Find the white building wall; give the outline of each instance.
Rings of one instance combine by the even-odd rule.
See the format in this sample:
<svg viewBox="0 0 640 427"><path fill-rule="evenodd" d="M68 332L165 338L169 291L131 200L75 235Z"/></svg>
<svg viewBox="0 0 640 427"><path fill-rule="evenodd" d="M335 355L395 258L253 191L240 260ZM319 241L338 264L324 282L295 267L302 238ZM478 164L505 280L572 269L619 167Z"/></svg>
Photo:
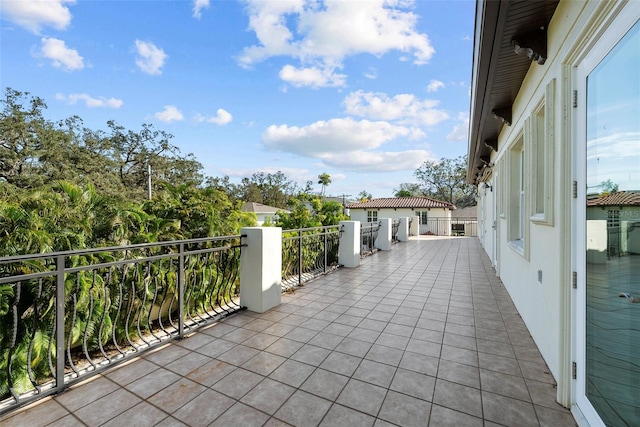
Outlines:
<svg viewBox="0 0 640 427"><path fill-rule="evenodd" d="M350 208L350 219L353 221L367 222L367 212L371 210L378 210L378 218L387 218L396 219L404 217L412 217L416 215L415 211L422 211L427 210L429 218L448 218L452 217L450 209L438 208L423 208L419 209L403 208L391 209L393 208L379 209L358 209ZM453 216L455 216L455 209L453 212Z"/></svg>
<svg viewBox="0 0 640 427"><path fill-rule="evenodd" d="M568 36L580 22L584 26L596 0L588 2L561 1L548 29L548 59L544 65L532 64L512 108L512 125L503 127L498 140L498 151L493 153L491 159L495 173L490 182L495 191L479 191L479 237L487 253L497 266L499 275L555 378L562 377L562 353L564 334L560 327L566 306L563 296L563 287L568 285L569 266L564 265L563 251L571 251L569 223L562 227L558 218L563 217L570 183L558 181L560 177L566 176L565 168L571 168L570 158L563 144L571 143L561 138L570 124L564 121L566 110L571 108L572 92L566 85L566 69L562 62L577 41ZM529 120L543 100L545 104L545 113L551 113L552 121L549 172L551 185L547 187L551 200L545 222L533 217L533 199L534 179L529 124ZM510 149L524 135L525 157L525 241L522 248L510 242L510 186L518 185L510 179ZM550 84L554 86L553 99L545 99ZM511 342L526 341L524 337L510 334ZM496 242L494 247L493 227L496 220Z"/></svg>

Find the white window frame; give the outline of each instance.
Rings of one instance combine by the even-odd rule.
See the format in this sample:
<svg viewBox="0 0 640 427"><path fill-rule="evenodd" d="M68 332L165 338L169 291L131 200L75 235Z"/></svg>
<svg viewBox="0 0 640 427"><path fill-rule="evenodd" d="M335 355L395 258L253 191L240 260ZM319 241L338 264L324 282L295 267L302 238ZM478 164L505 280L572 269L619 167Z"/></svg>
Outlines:
<svg viewBox="0 0 640 427"><path fill-rule="evenodd" d="M367 222L371 223L376 222L378 222L378 211L376 210L367 210Z"/></svg>
<svg viewBox="0 0 640 427"><path fill-rule="evenodd" d="M415 211L415 215L419 217L419 224L422 225L426 225L428 222L428 210L423 210L421 211ZM424 222L423 220L424 218Z"/></svg>
<svg viewBox="0 0 640 427"><path fill-rule="evenodd" d="M527 150L528 144L526 144L524 133L520 132L508 150L508 186L509 184L507 205L508 245L516 252L527 259L529 256L529 229L528 200L527 196L529 191L528 180L527 180L529 168L527 162L529 155Z"/></svg>
<svg viewBox="0 0 640 427"><path fill-rule="evenodd" d="M550 226L554 226L554 179L555 167L554 163L555 139L554 124L555 120L555 78L546 85L544 98L536 107L532 115L528 129L530 134L528 140L532 146L531 150L532 156L532 175L531 204L532 210L531 221L536 224Z"/></svg>

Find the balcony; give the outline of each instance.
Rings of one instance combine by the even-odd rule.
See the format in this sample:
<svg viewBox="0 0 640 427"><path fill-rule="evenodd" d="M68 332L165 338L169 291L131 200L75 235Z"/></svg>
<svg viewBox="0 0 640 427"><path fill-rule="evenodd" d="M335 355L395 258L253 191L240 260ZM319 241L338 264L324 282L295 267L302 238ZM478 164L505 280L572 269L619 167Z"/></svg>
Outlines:
<svg viewBox="0 0 640 427"><path fill-rule="evenodd" d="M381 251L364 259L359 268L343 268L282 296L282 304L263 314L242 311L201 329L184 339L163 345L80 383L62 393L1 417L0 425L22 426L67 425L109 426L132 425L237 425L248 426L307 425L496 426L575 426L571 413L555 402L555 383L527 330L476 238L420 237L394 245L391 251Z"/></svg>

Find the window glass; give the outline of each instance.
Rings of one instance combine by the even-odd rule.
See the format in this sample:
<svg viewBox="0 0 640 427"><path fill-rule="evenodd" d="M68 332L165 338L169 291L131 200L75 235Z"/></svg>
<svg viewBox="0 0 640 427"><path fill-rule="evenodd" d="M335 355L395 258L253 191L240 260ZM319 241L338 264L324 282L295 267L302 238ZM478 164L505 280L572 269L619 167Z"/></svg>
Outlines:
<svg viewBox="0 0 640 427"><path fill-rule="evenodd" d="M587 397L606 425L619 426L640 426L640 297L640 45L640 23L636 22L632 29L587 77L586 144L587 195L586 200L586 392Z"/></svg>

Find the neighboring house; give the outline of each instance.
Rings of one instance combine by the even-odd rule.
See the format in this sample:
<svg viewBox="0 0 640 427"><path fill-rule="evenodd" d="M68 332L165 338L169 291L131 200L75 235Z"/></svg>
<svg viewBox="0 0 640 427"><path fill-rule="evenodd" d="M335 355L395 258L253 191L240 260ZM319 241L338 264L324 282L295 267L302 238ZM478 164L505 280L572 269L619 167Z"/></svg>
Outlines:
<svg viewBox="0 0 640 427"><path fill-rule="evenodd" d="M621 191L617 193L588 196L586 205L587 231L590 237L587 243L587 262L594 264L606 264L611 258L623 256L640 254L640 192Z"/></svg>
<svg viewBox="0 0 640 427"><path fill-rule="evenodd" d="M395 219L403 217L419 217L420 225L420 234L428 234L451 235L450 220L452 216L452 210L456 209L453 204L436 200L426 197L400 197L398 198L382 198L374 199L364 202L353 203L347 206L349 210L351 220L363 222L376 222L381 218L388 218ZM442 227L438 226L446 222L446 226Z"/></svg>
<svg viewBox="0 0 640 427"><path fill-rule="evenodd" d="M476 205L463 208L458 208L452 213L451 224L452 233L456 235L465 236L477 236L477 216L478 210Z"/></svg>
<svg viewBox="0 0 640 427"><path fill-rule="evenodd" d="M258 225L262 226L266 222L275 223L277 219L277 212L279 211L290 212L287 210L258 203L252 202L246 202L241 209L242 212L251 212L255 213L257 217L257 221Z"/></svg>
<svg viewBox="0 0 640 427"><path fill-rule="evenodd" d="M549 1L481 0L477 3L467 177L478 186L478 236L557 383L557 402L571 408L579 425L640 425L640 303L640 279L640 257L636 256L637 204L614 200L640 191L640 1L567 0ZM515 345L525 351L528 338L525 331L495 331ZM531 381L543 366L533 358L527 363L516 353L521 368L532 372ZM621 192L594 199L589 193L600 193L613 184Z"/></svg>

